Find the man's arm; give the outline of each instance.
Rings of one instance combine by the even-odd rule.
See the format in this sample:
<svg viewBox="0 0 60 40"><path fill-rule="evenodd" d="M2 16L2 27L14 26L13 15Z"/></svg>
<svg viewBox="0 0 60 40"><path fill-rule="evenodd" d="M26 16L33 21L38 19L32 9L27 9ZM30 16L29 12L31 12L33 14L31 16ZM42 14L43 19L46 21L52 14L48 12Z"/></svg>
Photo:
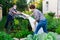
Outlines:
<svg viewBox="0 0 60 40"><path fill-rule="evenodd" d="M17 14L17 12L13 11L12 12L13 14Z"/></svg>

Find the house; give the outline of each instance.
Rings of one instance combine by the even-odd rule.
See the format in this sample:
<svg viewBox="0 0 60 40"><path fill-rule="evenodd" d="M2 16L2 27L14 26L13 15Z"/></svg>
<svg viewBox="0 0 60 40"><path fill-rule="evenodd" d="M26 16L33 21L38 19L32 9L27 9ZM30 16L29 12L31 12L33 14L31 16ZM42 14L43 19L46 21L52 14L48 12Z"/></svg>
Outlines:
<svg viewBox="0 0 60 40"><path fill-rule="evenodd" d="M46 13L52 11L50 12L55 12L55 15L60 15L60 0L43 0L43 13Z"/></svg>

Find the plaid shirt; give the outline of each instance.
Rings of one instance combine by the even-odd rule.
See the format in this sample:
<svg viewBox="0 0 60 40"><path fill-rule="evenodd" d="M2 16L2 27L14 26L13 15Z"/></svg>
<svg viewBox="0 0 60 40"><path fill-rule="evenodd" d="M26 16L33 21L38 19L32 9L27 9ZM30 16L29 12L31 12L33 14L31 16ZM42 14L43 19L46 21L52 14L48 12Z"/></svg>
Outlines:
<svg viewBox="0 0 60 40"><path fill-rule="evenodd" d="M42 12L37 9L34 9L33 14L34 18L38 21L41 20L45 20L45 18L43 14L44 13L40 13Z"/></svg>
<svg viewBox="0 0 60 40"><path fill-rule="evenodd" d="M12 12L14 11L17 12L17 10L13 8L11 8L10 7L9 12L8 14L12 16L16 15Z"/></svg>

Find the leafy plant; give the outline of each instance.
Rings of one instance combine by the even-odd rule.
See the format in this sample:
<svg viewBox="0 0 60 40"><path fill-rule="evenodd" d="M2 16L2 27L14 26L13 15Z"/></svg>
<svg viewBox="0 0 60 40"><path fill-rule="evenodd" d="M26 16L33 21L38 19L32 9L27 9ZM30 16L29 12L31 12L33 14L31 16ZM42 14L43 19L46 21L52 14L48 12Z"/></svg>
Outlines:
<svg viewBox="0 0 60 40"><path fill-rule="evenodd" d="M59 26L56 30L57 31L55 32L60 34L60 28Z"/></svg>
<svg viewBox="0 0 60 40"><path fill-rule="evenodd" d="M12 34L11 32L11 36L13 37L20 38L18 39L26 37L28 34L32 34L33 33L31 29L30 31L31 27L28 19L25 19L17 17L17 18L14 19L13 23L14 25L13 26L14 30Z"/></svg>
<svg viewBox="0 0 60 40"><path fill-rule="evenodd" d="M26 37L28 35L33 33L33 32L26 30L22 30L20 31L15 32L17 33L12 33L13 37L20 38L18 39Z"/></svg>
<svg viewBox="0 0 60 40"><path fill-rule="evenodd" d="M51 31L55 32L55 30L57 27L57 20L58 19L54 18L54 13L53 13L49 12L51 13L45 14L45 16L47 20L47 27L48 31ZM54 30L52 30L52 29L53 29Z"/></svg>
<svg viewBox="0 0 60 40"><path fill-rule="evenodd" d="M14 19L14 24L17 25L19 24L19 21L16 19Z"/></svg>
<svg viewBox="0 0 60 40"><path fill-rule="evenodd" d="M45 38L44 40L56 40L57 38L56 39L57 34L52 32L49 32Z"/></svg>
<svg viewBox="0 0 60 40"><path fill-rule="evenodd" d="M15 3L17 4L17 9L20 11L25 11L25 10L27 7L27 0L19 0Z"/></svg>
<svg viewBox="0 0 60 40"><path fill-rule="evenodd" d="M48 14L50 17L54 17L55 15L56 14L52 12L48 12Z"/></svg>
<svg viewBox="0 0 60 40"><path fill-rule="evenodd" d="M0 40L13 40L13 38L10 38L12 37L4 32L0 32Z"/></svg>
<svg viewBox="0 0 60 40"><path fill-rule="evenodd" d="M30 35L29 34L25 40L56 40L57 38L56 39L57 34L52 32L47 33L49 34L44 33L40 34L35 34L34 36Z"/></svg>

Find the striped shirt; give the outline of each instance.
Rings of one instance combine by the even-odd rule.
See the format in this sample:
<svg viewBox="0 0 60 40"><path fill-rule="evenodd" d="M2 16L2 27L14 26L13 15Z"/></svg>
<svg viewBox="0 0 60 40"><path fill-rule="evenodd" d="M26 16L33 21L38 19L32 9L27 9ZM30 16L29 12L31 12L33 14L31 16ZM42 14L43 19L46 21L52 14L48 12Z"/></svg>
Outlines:
<svg viewBox="0 0 60 40"><path fill-rule="evenodd" d="M15 14L14 15L13 11L17 12L17 10L13 8L10 8L9 11L9 13L7 13L13 17Z"/></svg>

